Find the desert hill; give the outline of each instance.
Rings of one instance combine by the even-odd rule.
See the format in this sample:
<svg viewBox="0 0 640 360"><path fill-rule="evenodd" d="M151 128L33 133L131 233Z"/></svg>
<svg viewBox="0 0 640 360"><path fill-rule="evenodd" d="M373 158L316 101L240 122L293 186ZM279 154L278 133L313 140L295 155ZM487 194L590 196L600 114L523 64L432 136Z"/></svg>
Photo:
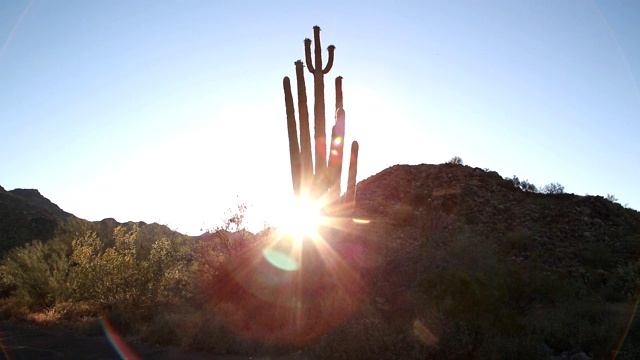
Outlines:
<svg viewBox="0 0 640 360"><path fill-rule="evenodd" d="M45 197L40 194L38 190L32 189L18 189L7 191L0 186L0 254L7 250L33 240L47 241L54 237L56 230L61 223L75 216L64 211Z"/></svg>
<svg viewBox="0 0 640 360"><path fill-rule="evenodd" d="M523 191L510 180L502 178L498 173L456 164L428 165L396 165L360 182L357 191L358 211L360 215L395 223L400 230L397 236L419 239L437 230L452 235L464 229L484 240L513 248L515 259L522 261L537 255L545 266L577 271L585 260L582 255L604 248L610 254L609 263L601 264L610 268L637 259L640 255L640 212L627 208L599 196L581 196L570 194L545 194Z"/></svg>
<svg viewBox="0 0 640 360"><path fill-rule="evenodd" d="M63 210L57 205L44 196L36 189L16 189L8 191L0 186L0 257L10 249L21 246L35 240L46 242L54 238L65 227L67 231L72 228L81 229L93 229L105 239L120 225L124 225L129 228L136 225L144 232L148 234L166 234L179 235L165 226L157 224L147 224L143 222L130 222L121 223L112 218L107 218L100 221L93 222L81 219Z"/></svg>

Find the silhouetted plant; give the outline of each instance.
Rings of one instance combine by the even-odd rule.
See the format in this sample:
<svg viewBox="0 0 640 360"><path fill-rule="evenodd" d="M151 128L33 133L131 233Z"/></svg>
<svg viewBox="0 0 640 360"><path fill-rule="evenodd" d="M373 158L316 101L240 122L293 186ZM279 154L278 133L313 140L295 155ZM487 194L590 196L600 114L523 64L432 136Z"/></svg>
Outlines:
<svg viewBox="0 0 640 360"><path fill-rule="evenodd" d="M564 193L564 186L558 183L550 183L540 188L540 192L544 194L560 194Z"/></svg>
<svg viewBox="0 0 640 360"><path fill-rule="evenodd" d="M297 84L298 106L300 129L298 133L290 79L286 76L283 81L287 119L292 181L295 197L307 196L316 199L322 198L323 202L332 205L327 207L327 211L336 211L336 203L340 196L341 189L340 184L342 169L345 126L345 114L343 109L342 78L338 76L335 81L336 88L335 123L332 129L329 155L327 154L325 120L324 75L330 71L333 64L335 46L328 46L329 58L326 67L322 67L322 53L320 41L320 27L314 26L315 60L312 60L311 49L311 39L305 39L305 56L307 69L314 75L314 132L315 154L315 170L312 162L310 133L306 91L304 76L303 63L299 60L295 62ZM341 204L353 209L355 199L355 183L357 172L358 143L354 141L351 146L351 153L347 189Z"/></svg>
<svg viewBox="0 0 640 360"><path fill-rule="evenodd" d="M529 180L521 180L516 176L514 174L513 178L508 178L506 179L514 184L514 186L526 192L538 192L538 190L536 186L528 181Z"/></svg>
<svg viewBox="0 0 640 360"><path fill-rule="evenodd" d="M617 275L621 281L621 292L625 295L632 299L636 299L640 294L640 260L627 264L626 266L622 266L618 267L617 271Z"/></svg>
<svg viewBox="0 0 640 360"><path fill-rule="evenodd" d="M447 161L446 164L455 164L462 165L464 164L462 158L458 156L454 156L454 157Z"/></svg>

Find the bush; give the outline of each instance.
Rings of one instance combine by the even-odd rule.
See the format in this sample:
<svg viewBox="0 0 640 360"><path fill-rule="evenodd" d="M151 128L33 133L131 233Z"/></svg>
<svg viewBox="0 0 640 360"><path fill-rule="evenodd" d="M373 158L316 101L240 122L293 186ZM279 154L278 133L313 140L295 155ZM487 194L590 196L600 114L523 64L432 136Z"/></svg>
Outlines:
<svg viewBox="0 0 640 360"><path fill-rule="evenodd" d="M2 264L0 269L6 285L15 287L15 295L24 301L24 305L31 309L50 308L57 302L66 300L70 293L70 289L66 281L66 277L70 269L70 264L68 260L66 247L60 243L52 242L46 244L36 241L21 248L17 248L9 252Z"/></svg>
<svg viewBox="0 0 640 360"><path fill-rule="evenodd" d="M507 245L510 250L520 253L527 253L532 251L534 247L534 240L530 233L523 229L518 229L513 232L507 235L505 240Z"/></svg>
<svg viewBox="0 0 640 360"><path fill-rule="evenodd" d="M558 183L549 183L541 188L540 192L544 194L563 194L564 192L564 186Z"/></svg>
<svg viewBox="0 0 640 360"><path fill-rule="evenodd" d="M637 262L630 263L625 266L620 266L616 271L621 283L621 292L625 295L632 299L637 298L640 293L640 260L636 261Z"/></svg>
<svg viewBox="0 0 640 360"><path fill-rule="evenodd" d="M529 180L521 180L516 176L514 174L513 178L507 178L505 179L511 182L512 182L514 186L526 192L538 192L538 190L536 186L528 181Z"/></svg>
<svg viewBox="0 0 640 360"><path fill-rule="evenodd" d="M535 322L535 331L542 335L545 344L557 351L563 351L575 349L594 354L594 358L608 358L609 351L613 346L620 333L621 327L624 323L613 310L612 306L598 299L586 299L582 300L575 300L560 305L552 309L547 310L544 317Z"/></svg>
<svg viewBox="0 0 640 360"><path fill-rule="evenodd" d="M455 156L448 161L444 163L447 164L453 164L462 165L464 164L462 158L458 156Z"/></svg>
<svg viewBox="0 0 640 360"><path fill-rule="evenodd" d="M593 269L602 270L610 270L615 264L615 256L612 251L610 247L605 244L597 242L585 244L585 248L581 252L581 262L586 266Z"/></svg>

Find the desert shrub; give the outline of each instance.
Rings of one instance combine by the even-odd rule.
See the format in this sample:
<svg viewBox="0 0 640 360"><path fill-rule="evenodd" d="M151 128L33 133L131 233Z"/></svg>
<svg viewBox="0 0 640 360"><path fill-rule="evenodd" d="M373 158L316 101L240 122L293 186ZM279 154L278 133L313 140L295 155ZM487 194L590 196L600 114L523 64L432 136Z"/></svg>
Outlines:
<svg viewBox="0 0 640 360"><path fill-rule="evenodd" d="M90 232L72 242L73 251L71 257L75 265L71 272L70 277L73 284L76 300L87 300L95 302L100 308L126 308L131 310L148 308L148 299L143 299L142 293L144 285L148 280L147 274L144 270L146 263L137 260L135 243L137 232L128 232L120 226L114 233L115 246L104 249L102 243L95 233Z"/></svg>
<svg viewBox="0 0 640 360"><path fill-rule="evenodd" d="M521 180L516 176L514 174L513 178L507 178L505 179L512 183L515 187L521 189L522 191L529 192L538 192L538 190L536 186L528 181L529 180Z"/></svg>
<svg viewBox="0 0 640 360"><path fill-rule="evenodd" d="M416 225L425 239L431 239L440 236L447 226L448 227L453 221L453 217L447 214L438 208L430 207L432 208L422 209L416 213Z"/></svg>
<svg viewBox="0 0 640 360"><path fill-rule="evenodd" d="M431 269L420 283L420 289L427 302L433 306L436 318L441 318L437 330L440 340L436 358L453 359L462 358L535 359L544 358L544 338L531 324L531 314L541 307L553 307L564 302L574 300L576 289L567 274L530 266L526 268L503 259L492 245L466 232L462 232L453 238L445 238L440 245L434 244L438 249L430 260ZM517 231L513 233L518 240L515 246L520 247L522 241L527 241L528 235L525 231Z"/></svg>
<svg viewBox="0 0 640 360"><path fill-rule="evenodd" d="M148 284L152 302L157 305L179 305L190 299L193 295L193 278L195 275L190 264L191 250L186 243L183 238L172 239L166 238L161 238L153 243L148 260L148 268L150 279Z"/></svg>
<svg viewBox="0 0 640 360"><path fill-rule="evenodd" d="M75 265L70 274L71 281L74 285L75 300L94 302L97 307L107 309L117 316L121 314L130 317L135 314L148 316L159 307L180 304L191 297L193 275L189 262L190 250L183 238L162 238L154 240L146 258L141 250L139 227L135 226L129 230L124 227L119 227L114 230L114 247L105 247L94 232L87 233L73 241L71 259Z"/></svg>
<svg viewBox="0 0 640 360"><path fill-rule="evenodd" d="M632 262L624 266L617 267L616 274L620 280L620 289L621 293L625 295L631 299L635 299L640 293L640 260Z"/></svg>
<svg viewBox="0 0 640 360"><path fill-rule="evenodd" d="M550 183L543 186L540 190L540 192L544 194L560 194L564 193L564 186L558 183Z"/></svg>
<svg viewBox="0 0 640 360"><path fill-rule="evenodd" d="M507 235L505 239L506 244L509 249L516 252L523 253L528 252L533 250L534 240L530 233L523 229L518 229L513 232Z"/></svg>
<svg viewBox="0 0 640 360"><path fill-rule="evenodd" d="M338 325L309 347L306 352L313 358L324 359L379 359L383 358L398 359L423 359L428 358L436 352L436 343L427 344L416 335L416 323L420 328L424 328L419 321L413 321L409 319L401 319L408 321L403 322L398 318L396 322L390 321L383 316L373 307L369 305L363 305L359 312L348 320Z"/></svg>
<svg viewBox="0 0 640 360"><path fill-rule="evenodd" d="M615 264L615 257L610 247L601 242L591 242L593 243L586 244L584 248L581 252L581 262L586 266L593 269L606 270L610 270Z"/></svg>
<svg viewBox="0 0 640 360"><path fill-rule="evenodd" d="M137 225L129 228L119 227L113 231L112 246L108 247L95 231L88 230L83 233L66 233L45 244L35 242L11 251L2 262L1 270L3 287L25 306L38 313L40 317L52 318L59 315L66 320L69 316L81 318L90 314L94 315L103 308L115 317L130 318L132 314L149 315L160 306L180 304L191 296L193 279L190 262L190 250L183 238L161 238L154 241L145 255L141 248L140 233ZM20 305L14 300L11 304L17 309ZM75 237L70 240L70 234Z"/></svg>
<svg viewBox="0 0 640 360"><path fill-rule="evenodd" d="M537 333L544 339L544 343L557 352L574 349L579 349L587 353L592 352L595 358L603 358L614 345L616 340L620 333L622 322L618 314L605 302L596 298L575 300L561 304L553 308L545 309L544 314L533 324Z"/></svg>
<svg viewBox="0 0 640 360"><path fill-rule="evenodd" d="M457 156L454 156L444 164L452 164L463 165L463 161L461 157Z"/></svg>
<svg viewBox="0 0 640 360"><path fill-rule="evenodd" d="M640 257L640 234L636 234L634 235L628 236L624 238L623 239L623 246L624 250L629 256L633 258L637 258Z"/></svg>
<svg viewBox="0 0 640 360"><path fill-rule="evenodd" d="M217 354L232 353L238 353L242 348L236 344L242 341L233 334L212 303L196 308L184 307L177 311L160 313L154 316L152 320L140 328L140 336L144 341L152 344L173 345L199 350L213 352Z"/></svg>
<svg viewBox="0 0 640 360"><path fill-rule="evenodd" d="M415 214L414 209L412 206L405 204L397 204L392 207L389 212L389 218L392 222L396 224L405 225L409 224L413 221Z"/></svg>
<svg viewBox="0 0 640 360"><path fill-rule="evenodd" d="M51 242L46 244L37 241L27 244L23 247L14 249L7 254L0 268L4 282L15 288L15 296L24 301L24 305L30 308L49 308L59 301L65 300L69 295L70 289L66 281L66 277L70 269L70 264L67 257L67 248L59 242Z"/></svg>
<svg viewBox="0 0 640 360"><path fill-rule="evenodd" d="M238 354L254 354L261 349L258 344L248 339L244 339L234 333L232 329L228 326L227 321L222 315L225 311L220 311L219 307L225 307L227 304L217 304L209 303L191 312L184 312L176 314L172 319L171 323L176 330L177 344L184 347L221 354L229 353Z"/></svg>

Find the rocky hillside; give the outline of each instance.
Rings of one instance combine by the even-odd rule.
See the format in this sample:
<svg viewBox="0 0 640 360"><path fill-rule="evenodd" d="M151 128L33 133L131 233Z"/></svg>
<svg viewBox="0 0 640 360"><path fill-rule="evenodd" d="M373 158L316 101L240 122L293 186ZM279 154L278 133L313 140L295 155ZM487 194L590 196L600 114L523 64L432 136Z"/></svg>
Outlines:
<svg viewBox="0 0 640 360"><path fill-rule="evenodd" d="M32 240L37 240L46 241L54 237L56 230L61 223L75 216L64 211L34 189L18 189L7 191L0 186L0 254L11 248L21 245Z"/></svg>
<svg viewBox="0 0 640 360"><path fill-rule="evenodd" d="M400 236L418 236L436 227L450 234L465 230L481 238L512 247L517 259L524 260L532 256L543 256L545 264L549 266L576 269L591 250L603 247L612 253L614 262L624 262L637 259L640 254L640 212L623 207L600 196L581 196L570 194L545 194L521 191L512 181L502 178L498 173L456 164L431 165L423 164L414 166L404 165L393 166L359 183L357 193L358 210L360 215L379 219L405 226Z"/></svg>
<svg viewBox="0 0 640 360"><path fill-rule="evenodd" d="M16 189L9 191L0 186L0 257L9 250L35 240L45 242L54 238L66 223L70 227L91 228L98 232L104 239L108 238L115 228L122 224L111 218L95 222L91 222L77 217L65 211L45 197L37 189ZM128 222L123 225L131 226L137 225L146 235L176 233L165 226L156 224L147 224L143 222Z"/></svg>

